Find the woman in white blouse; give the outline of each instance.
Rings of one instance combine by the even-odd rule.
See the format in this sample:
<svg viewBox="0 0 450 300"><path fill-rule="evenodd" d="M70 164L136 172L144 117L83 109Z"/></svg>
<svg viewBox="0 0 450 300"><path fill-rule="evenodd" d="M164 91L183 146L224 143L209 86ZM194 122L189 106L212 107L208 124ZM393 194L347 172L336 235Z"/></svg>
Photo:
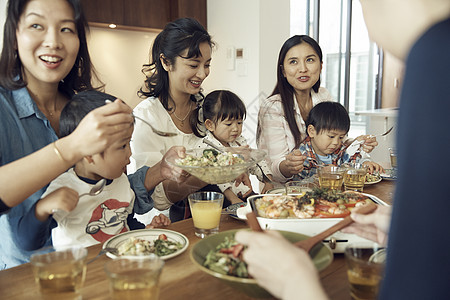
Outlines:
<svg viewBox="0 0 450 300"><path fill-rule="evenodd" d="M152 166L160 160L169 148L176 145L188 148L194 148L202 136L202 129L197 127L197 120L192 116L192 112L204 100L201 91L201 85L203 81L209 74L212 48L214 44L210 36L200 23L190 18L182 18L167 24L165 28L156 38L153 45L150 65L145 65L143 71L147 76L144 87L139 91L140 97L148 97L139 104L134 110L134 114L150 123L157 129L168 132L176 132L177 136L167 137L158 136L145 124L137 120L131 142L132 156L128 171L132 172L144 165ZM173 222L181 217L172 216L172 212L178 207L172 205L185 198L189 194L205 186L205 183L192 176L182 184L167 180L157 186L152 196L155 206L159 210L171 209L171 218ZM180 202L182 213L185 207Z"/></svg>
<svg viewBox="0 0 450 300"><path fill-rule="evenodd" d="M287 181L303 169L303 163L306 157L301 155L299 150L295 150L306 136L305 121L312 107L323 101L334 101L328 90L320 86L320 76L323 61L321 48L315 40L305 35L295 35L287 40L281 48L277 64L277 83L271 96L261 105L258 118L257 139L258 147L268 152L267 160L275 180L282 183ZM375 138L367 138L363 146L365 152L370 152L378 144Z"/></svg>

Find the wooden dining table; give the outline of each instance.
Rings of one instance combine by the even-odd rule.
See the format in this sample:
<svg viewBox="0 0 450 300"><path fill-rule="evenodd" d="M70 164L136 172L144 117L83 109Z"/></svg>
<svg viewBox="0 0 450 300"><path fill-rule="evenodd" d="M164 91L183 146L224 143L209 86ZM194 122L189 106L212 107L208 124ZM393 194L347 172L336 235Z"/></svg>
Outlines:
<svg viewBox="0 0 450 300"><path fill-rule="evenodd" d="M192 219L187 219L170 225L166 228L183 234L189 239L189 248L183 253L166 261L160 280L160 299L243 299L253 299L230 287L222 281L200 270L190 259L189 254L194 244L200 240L194 233L194 229ZM27 263L10 269L0 271L0 299L35 299L39 292L33 276L31 265ZM333 261L327 268L320 272L321 283L330 299L350 299L349 288L346 272L345 260L343 253L335 253ZM85 283L81 291L83 299L110 299L109 288L109 283L104 270L104 264L111 258L103 256L88 265ZM376 196L385 202L391 204L394 190L395 182L383 180L379 183L366 186L364 192ZM220 231L235 229L248 228L244 221L235 219L227 215L221 215ZM99 244L88 248L88 260L96 256L103 246Z"/></svg>

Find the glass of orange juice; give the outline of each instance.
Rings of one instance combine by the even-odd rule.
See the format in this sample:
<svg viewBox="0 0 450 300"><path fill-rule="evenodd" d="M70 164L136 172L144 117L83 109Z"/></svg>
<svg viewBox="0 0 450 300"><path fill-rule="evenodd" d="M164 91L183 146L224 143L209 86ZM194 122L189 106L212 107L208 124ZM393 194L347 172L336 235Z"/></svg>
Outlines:
<svg viewBox="0 0 450 300"><path fill-rule="evenodd" d="M219 226L224 196L223 194L216 192L196 192L188 196L188 199L193 220L195 231L196 236L202 238L219 232Z"/></svg>

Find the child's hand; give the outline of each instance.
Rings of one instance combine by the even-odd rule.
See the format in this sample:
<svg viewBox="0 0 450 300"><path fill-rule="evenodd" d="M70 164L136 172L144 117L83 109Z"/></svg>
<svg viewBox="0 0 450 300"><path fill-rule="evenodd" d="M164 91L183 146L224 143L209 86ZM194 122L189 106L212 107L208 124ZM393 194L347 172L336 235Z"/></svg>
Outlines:
<svg viewBox="0 0 450 300"><path fill-rule="evenodd" d="M380 173L384 173L384 168L380 165L374 162L368 161L367 161L362 164L368 167L368 172L372 174L372 173L376 172Z"/></svg>
<svg viewBox="0 0 450 300"><path fill-rule="evenodd" d="M146 226L147 229L151 229L156 227L160 227L167 226L171 224L171 222L169 218L163 214L159 214L159 215L154 217L149 225Z"/></svg>
<svg viewBox="0 0 450 300"><path fill-rule="evenodd" d="M235 184L236 188L241 183L242 183L250 189L243 195L240 196L243 198L245 198L249 196L253 191L250 179L247 173L244 173L235 179Z"/></svg>
<svg viewBox="0 0 450 300"><path fill-rule="evenodd" d="M263 190L262 188L261 194L265 194L266 193L270 190L274 188L274 185L272 183L268 182L267 181L264 185Z"/></svg>
<svg viewBox="0 0 450 300"><path fill-rule="evenodd" d="M62 187L52 192L45 197L39 200L36 205L35 212L36 218L42 222L48 219L48 217L52 214L54 210L62 210L68 212L72 211L77 205L79 198L79 194L74 190L70 188L66 187Z"/></svg>

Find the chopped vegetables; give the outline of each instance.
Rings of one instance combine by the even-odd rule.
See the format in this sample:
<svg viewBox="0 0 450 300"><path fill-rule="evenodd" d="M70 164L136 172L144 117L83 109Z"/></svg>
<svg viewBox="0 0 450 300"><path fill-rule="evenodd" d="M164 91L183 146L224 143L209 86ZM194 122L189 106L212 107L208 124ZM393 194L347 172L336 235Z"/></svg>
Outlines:
<svg viewBox="0 0 450 300"><path fill-rule="evenodd" d="M118 251L119 255L139 256L148 255L152 253L156 254L158 256L165 256L173 253L182 248L182 244L168 240L166 234L161 234L156 240L152 241L132 237L124 243L118 247Z"/></svg>
<svg viewBox="0 0 450 300"><path fill-rule="evenodd" d="M377 182L381 180L381 177L377 174L367 174L366 177L365 181L368 183Z"/></svg>
<svg viewBox="0 0 450 300"><path fill-rule="evenodd" d="M214 271L222 274L235 276L243 278L247 278L249 277L246 263L241 259L241 254L244 249L243 245L236 242L233 238L225 237L225 240L217 246L215 250L212 250L207 254L206 259L203 265L208 268Z"/></svg>

